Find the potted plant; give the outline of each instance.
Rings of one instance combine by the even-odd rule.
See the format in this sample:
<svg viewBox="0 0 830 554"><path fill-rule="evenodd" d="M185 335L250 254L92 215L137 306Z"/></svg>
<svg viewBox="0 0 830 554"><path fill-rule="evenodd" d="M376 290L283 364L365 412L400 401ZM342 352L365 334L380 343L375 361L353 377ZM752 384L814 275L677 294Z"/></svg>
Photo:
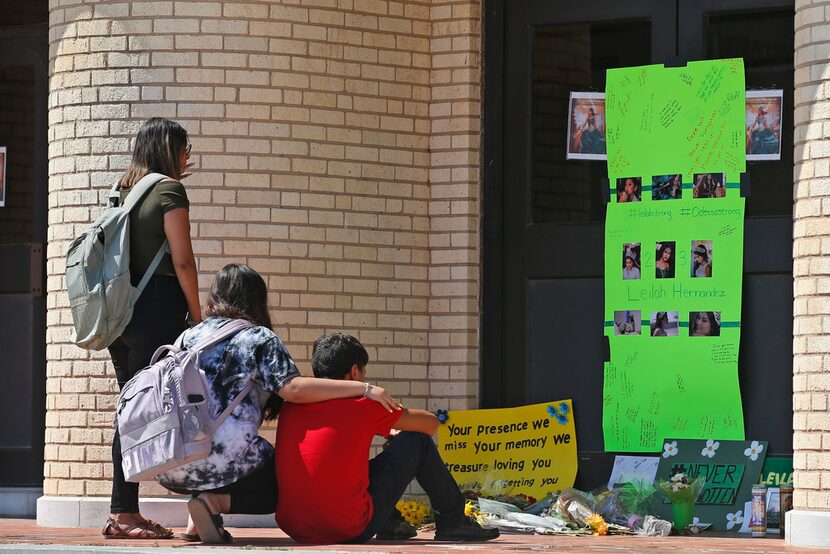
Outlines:
<svg viewBox="0 0 830 554"><path fill-rule="evenodd" d="M701 477L690 479L685 473L679 472L671 476L670 480L657 482L654 487L672 502L673 526L678 530L686 530L693 520L693 511L694 505L705 483L705 479Z"/></svg>

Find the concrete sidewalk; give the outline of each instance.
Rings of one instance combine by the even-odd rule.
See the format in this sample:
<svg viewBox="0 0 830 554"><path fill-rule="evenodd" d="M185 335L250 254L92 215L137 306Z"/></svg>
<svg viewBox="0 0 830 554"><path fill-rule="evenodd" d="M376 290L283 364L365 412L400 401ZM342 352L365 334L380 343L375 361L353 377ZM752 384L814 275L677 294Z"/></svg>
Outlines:
<svg viewBox="0 0 830 554"><path fill-rule="evenodd" d="M704 534L699 536L655 538L631 536L574 537L504 534L497 540L485 543L455 543L435 542L431 533L421 533L413 540L397 542L373 541L363 545L300 546L277 529L229 528L235 539L231 546L211 546L174 540L108 540L101 535L99 529L80 528L54 528L38 527L33 519L0 519L0 552L75 553L134 553L139 549L153 553L181 553L193 549L213 554L255 551L280 551L324 554L351 553L437 554L471 550L475 554L530 552L596 553L627 552L658 554L675 554L687 552L697 552L707 554L724 554L750 551L756 554L830 552L830 550L786 547L781 538L753 539L747 536Z"/></svg>

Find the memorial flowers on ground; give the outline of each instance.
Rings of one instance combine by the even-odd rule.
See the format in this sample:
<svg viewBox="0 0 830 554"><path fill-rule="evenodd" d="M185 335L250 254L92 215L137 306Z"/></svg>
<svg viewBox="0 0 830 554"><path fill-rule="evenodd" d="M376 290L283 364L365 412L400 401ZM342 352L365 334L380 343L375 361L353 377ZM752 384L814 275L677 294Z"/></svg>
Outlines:
<svg viewBox="0 0 830 554"><path fill-rule="evenodd" d="M430 513L430 508L420 502L414 501L401 501L403 500L397 502L396 507L406 521L412 525L417 526L421 525L426 520Z"/></svg>
<svg viewBox="0 0 830 554"><path fill-rule="evenodd" d="M692 521L694 504L703 488L706 479L700 477L690 479L685 473L679 472L671 476L670 480L664 481L660 481L655 484L656 489L671 501L675 529L686 529Z"/></svg>

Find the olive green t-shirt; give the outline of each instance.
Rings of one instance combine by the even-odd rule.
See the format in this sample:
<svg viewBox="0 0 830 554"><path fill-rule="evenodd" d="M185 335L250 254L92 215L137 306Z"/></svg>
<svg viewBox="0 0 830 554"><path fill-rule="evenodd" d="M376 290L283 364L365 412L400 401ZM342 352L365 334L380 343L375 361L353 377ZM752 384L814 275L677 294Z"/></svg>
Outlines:
<svg viewBox="0 0 830 554"><path fill-rule="evenodd" d="M164 241L166 237L164 230L164 214L178 208L189 208L189 201L185 190L181 182L171 181L157 183L133 209L130 215L130 266L131 280L134 286L138 284ZM175 275L171 254L166 253L153 275Z"/></svg>

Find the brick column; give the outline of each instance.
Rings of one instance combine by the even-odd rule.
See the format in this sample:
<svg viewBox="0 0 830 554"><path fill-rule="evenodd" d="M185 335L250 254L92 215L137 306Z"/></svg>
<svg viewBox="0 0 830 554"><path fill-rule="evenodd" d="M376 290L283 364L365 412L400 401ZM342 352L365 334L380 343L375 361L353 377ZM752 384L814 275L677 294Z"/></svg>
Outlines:
<svg viewBox="0 0 830 554"><path fill-rule="evenodd" d="M463 2L434 0L431 5L432 38L431 43L432 65L431 75L430 192L430 328L429 343L430 349L429 381L430 409L469 409L478 407L479 388L480 270L480 206L481 6L480 0Z"/></svg>
<svg viewBox="0 0 830 554"><path fill-rule="evenodd" d="M478 386L479 154L479 2L360 0L337 2L166 0L146 2L63 0L50 6L49 205L47 366L47 416L44 493L38 504L38 521L46 525L103 525L110 489L110 445L116 385L108 354L83 351L68 342L71 319L63 279L63 258L70 240L97 216L108 188L128 163L135 131L146 118L160 116L177 120L190 132L195 174L185 182L191 202L192 233L203 295L217 269L229 262L245 262L259 271L267 281L276 329L306 375L312 341L322 333L343 330L359 337L370 351L370 377L410 407L433 408L474 407ZM142 486L142 513L166 523L183 521L185 511L160 486ZM175 515L161 508L175 504Z"/></svg>
<svg viewBox="0 0 830 554"><path fill-rule="evenodd" d="M830 73L827 66L830 61L830 2L797 0L795 20L795 122L794 257L794 420L794 510L787 514L787 544L799 546L830 546L830 413L827 408L830 391L830 253L830 129Z"/></svg>

